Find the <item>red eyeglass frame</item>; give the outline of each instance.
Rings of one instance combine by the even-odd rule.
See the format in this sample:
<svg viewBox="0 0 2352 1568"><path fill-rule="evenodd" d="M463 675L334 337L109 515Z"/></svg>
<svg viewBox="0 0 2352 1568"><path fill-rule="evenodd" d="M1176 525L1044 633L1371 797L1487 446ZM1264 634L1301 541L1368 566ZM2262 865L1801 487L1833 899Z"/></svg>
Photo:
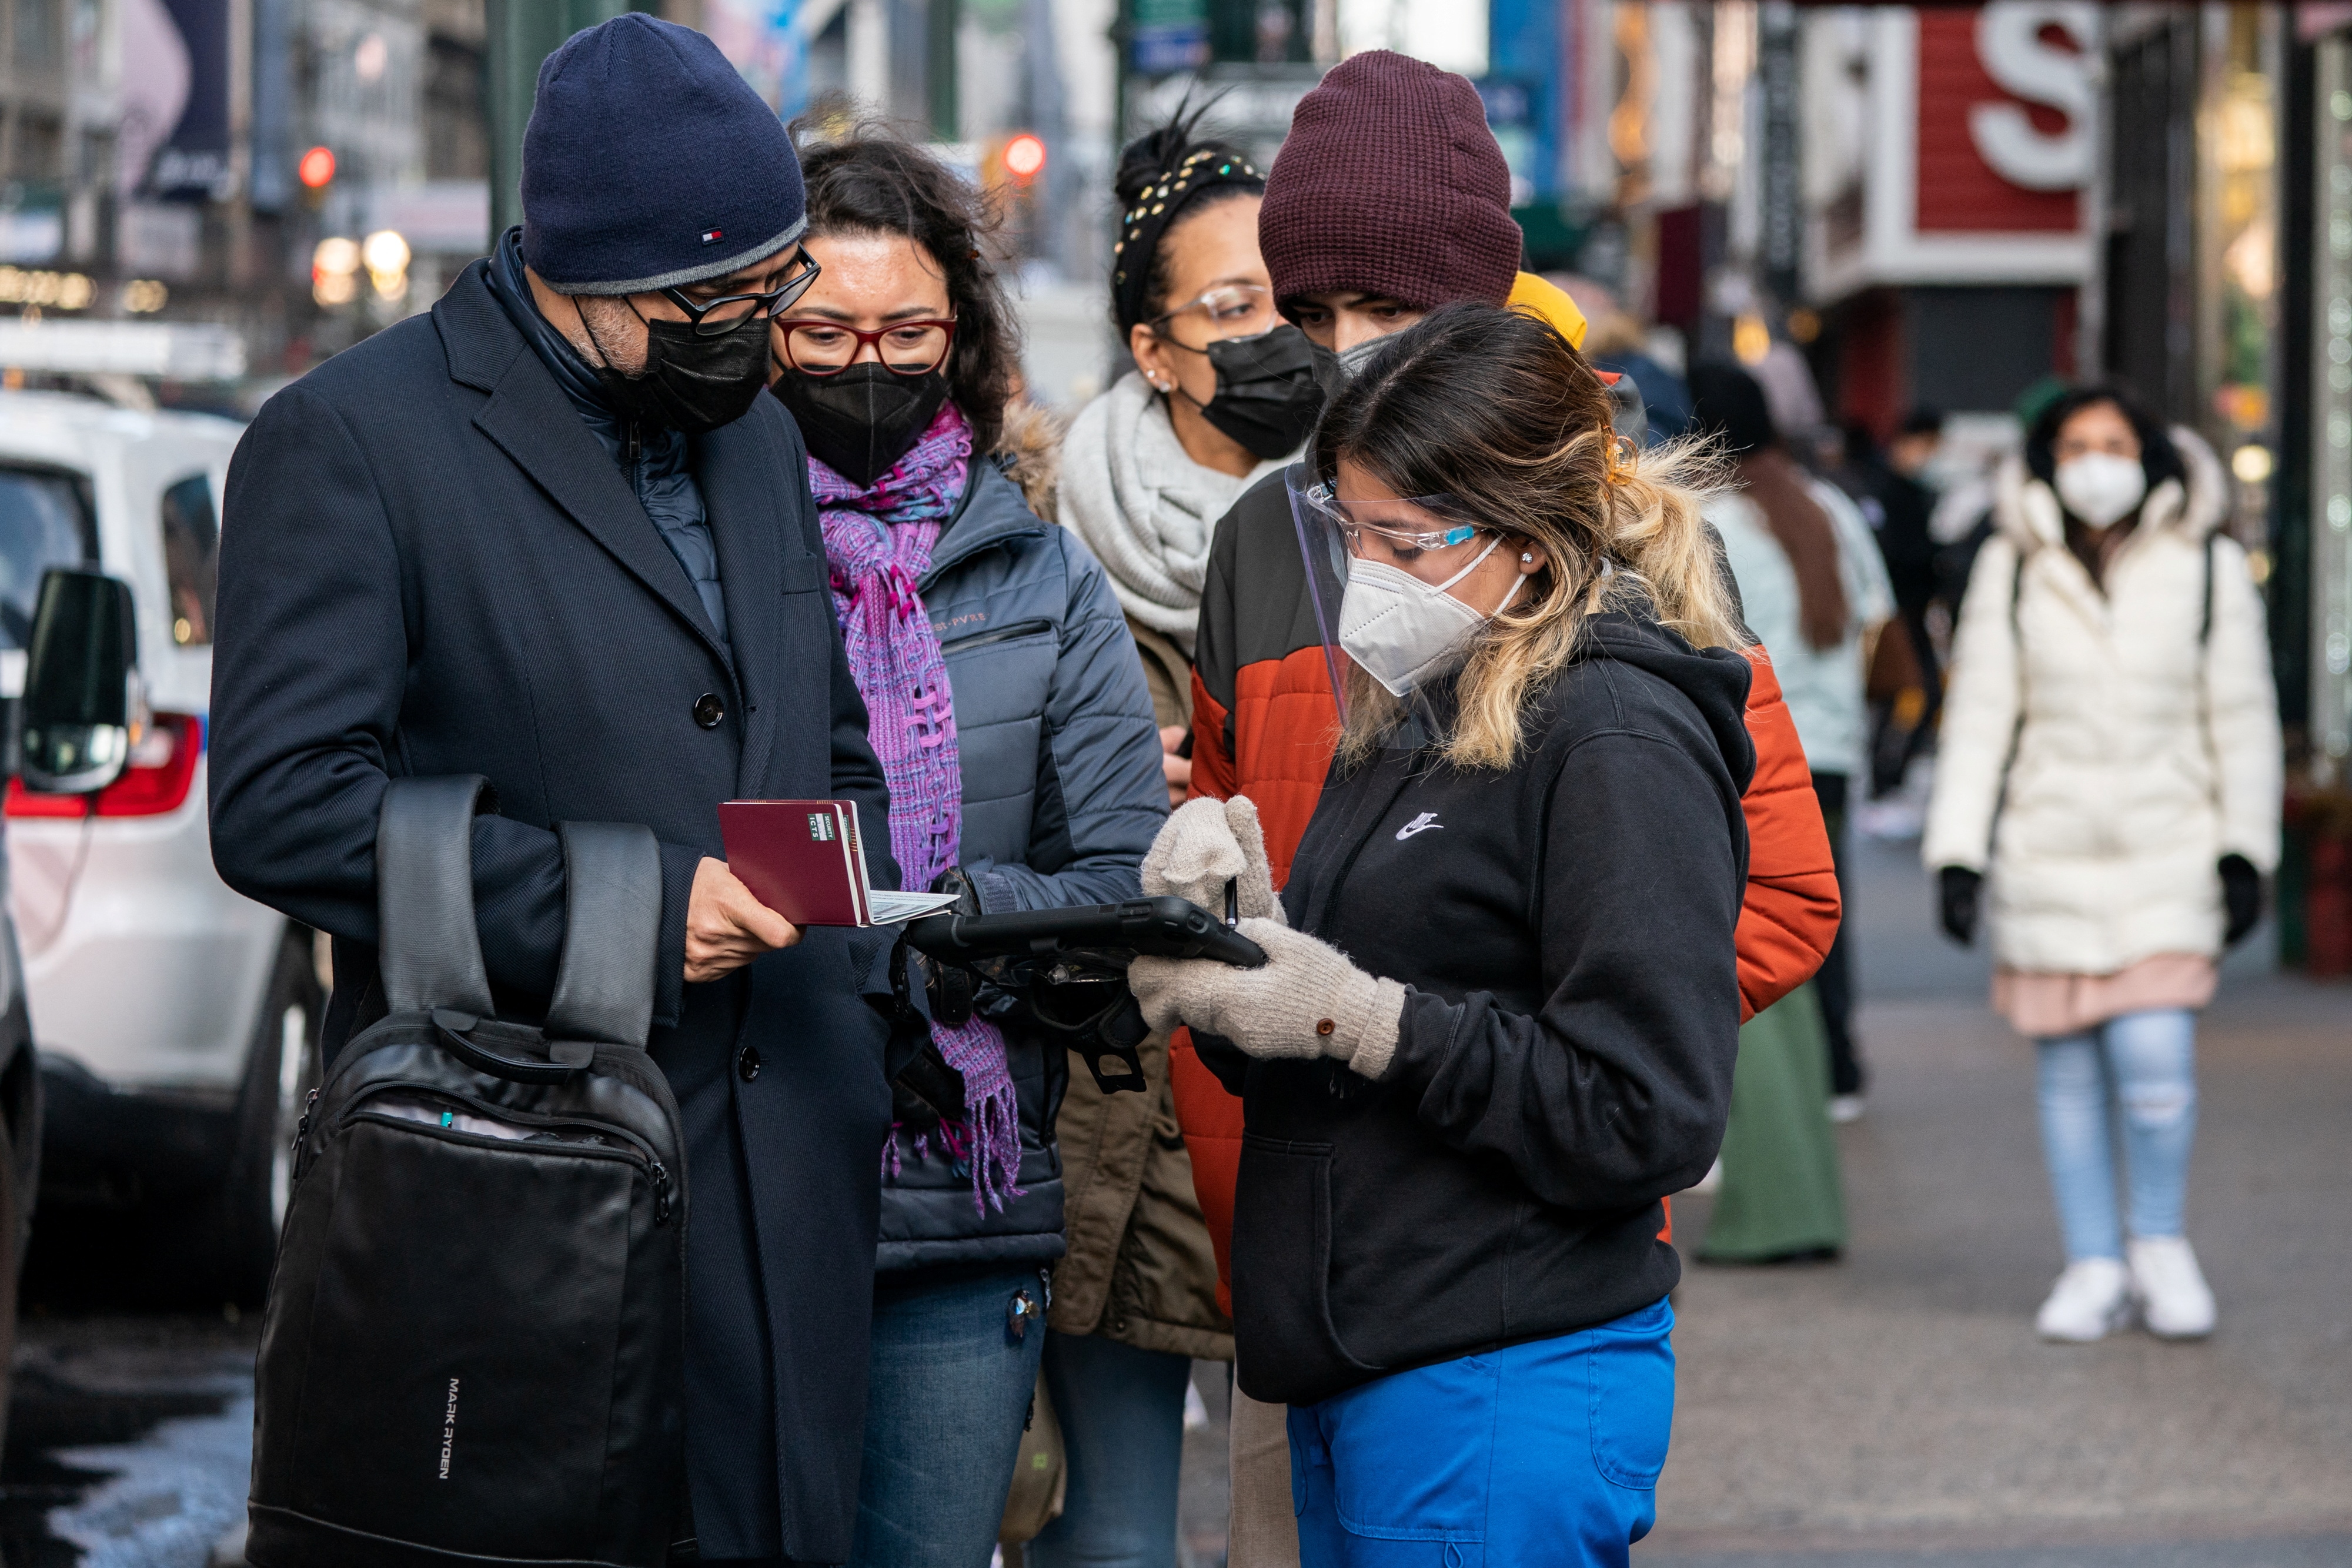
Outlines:
<svg viewBox="0 0 2352 1568"><path fill-rule="evenodd" d="M870 332L822 318L818 319L774 319L772 324L783 333L783 362L802 373L821 378L838 374L854 365L868 346L875 349L878 361L896 374L910 376L929 373L942 365L952 349L957 323L955 319L915 319L893 322ZM801 366L794 356L792 340L794 330L803 326L845 332L856 338L857 345L845 362L831 369L812 369ZM879 346L880 340L891 332L916 327L942 329L946 337L938 361L916 370L901 370L884 356Z"/></svg>

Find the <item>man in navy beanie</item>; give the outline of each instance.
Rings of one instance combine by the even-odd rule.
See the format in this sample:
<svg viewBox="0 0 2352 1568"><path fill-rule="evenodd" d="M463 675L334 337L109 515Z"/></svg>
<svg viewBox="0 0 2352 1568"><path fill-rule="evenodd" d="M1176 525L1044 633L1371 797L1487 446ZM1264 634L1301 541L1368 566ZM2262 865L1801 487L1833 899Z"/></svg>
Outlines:
<svg viewBox="0 0 2352 1568"><path fill-rule="evenodd" d="M811 282L799 166L783 127L704 37L635 13L577 34L545 61L524 145L523 221L436 305L337 356L268 402L241 443L228 477L210 738L215 862L231 886L333 937L335 984L322 1047L329 1057L384 1009L377 976L374 847L379 800L392 777L486 775L499 805L473 827L471 876L480 941L501 1018L541 1017L563 946L564 862L552 825L564 821L643 822L656 835L663 869L652 1053L677 1092L689 1157L684 1469L672 1555L766 1563L844 1561L854 1526L881 1150L905 1017L885 936L793 925L758 903L726 867L716 807L733 797L856 800L877 883L892 887L884 785L835 622L801 434L765 386L770 318Z"/></svg>

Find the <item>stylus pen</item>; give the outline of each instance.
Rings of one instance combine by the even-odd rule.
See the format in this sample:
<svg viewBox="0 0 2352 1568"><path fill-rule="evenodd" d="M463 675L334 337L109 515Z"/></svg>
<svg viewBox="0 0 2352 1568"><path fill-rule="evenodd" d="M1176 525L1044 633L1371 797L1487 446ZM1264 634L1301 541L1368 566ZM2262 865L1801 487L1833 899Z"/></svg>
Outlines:
<svg viewBox="0 0 2352 1568"><path fill-rule="evenodd" d="M1230 929L1237 926L1238 915L1237 878L1229 878L1225 889L1225 904L1224 925Z"/></svg>

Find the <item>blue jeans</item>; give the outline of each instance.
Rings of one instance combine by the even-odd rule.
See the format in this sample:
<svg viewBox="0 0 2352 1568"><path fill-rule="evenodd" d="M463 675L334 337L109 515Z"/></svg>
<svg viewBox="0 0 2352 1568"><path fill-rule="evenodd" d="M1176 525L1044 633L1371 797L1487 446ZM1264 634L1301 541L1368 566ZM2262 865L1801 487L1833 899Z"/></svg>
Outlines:
<svg viewBox="0 0 2352 1568"><path fill-rule="evenodd" d="M1190 1357L1121 1344L1098 1337L1049 1334L1044 1372L1065 1440L1067 1479L1065 1511L1024 1548L1024 1562L1032 1568L1175 1568L1185 1394L1191 1373Z"/></svg>
<svg viewBox="0 0 2352 1568"><path fill-rule="evenodd" d="M2123 1230L2118 1217L2110 1130L2111 1106L2120 1109L2131 1236L2144 1240L2181 1236L2186 1182L2196 1122L2193 1016L2184 1009L2123 1014L2081 1033L2039 1041L2039 1097L2043 1142L2068 1260L2123 1258Z"/></svg>
<svg viewBox="0 0 2352 1568"><path fill-rule="evenodd" d="M1513 1568L1629 1564L1631 1548L1654 1523L1654 1487L1667 1453L1674 1398L1673 1313L1664 1300L1593 1329L1395 1374L1309 1406L1292 1406L1288 1425L1302 1568Z"/></svg>
<svg viewBox="0 0 2352 1568"><path fill-rule="evenodd" d="M987 1568L994 1549L1045 1340L1044 1278L1034 1265L905 1286L882 1285L876 1291L857 1518L849 1562L856 1568ZM1013 1333L1008 1314L1016 1296L1024 1291L1033 1305L1022 1335Z"/></svg>

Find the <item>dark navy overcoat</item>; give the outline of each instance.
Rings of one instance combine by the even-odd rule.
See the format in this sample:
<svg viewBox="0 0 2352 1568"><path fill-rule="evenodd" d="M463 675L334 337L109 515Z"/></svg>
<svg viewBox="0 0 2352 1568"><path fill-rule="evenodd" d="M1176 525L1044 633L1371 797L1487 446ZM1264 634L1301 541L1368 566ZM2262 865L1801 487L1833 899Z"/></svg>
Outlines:
<svg viewBox="0 0 2352 1568"><path fill-rule="evenodd" d="M567 820L646 823L663 846L664 907L653 1051L677 1090L689 1166L688 1470L702 1556L845 1560L853 1528L891 1038L887 939L827 928L715 984L683 984L683 916L695 864L723 852L716 807L730 798L857 798L877 881L897 885L887 858L886 791L839 641L800 434L774 398L695 444L693 470L708 505L730 627L723 642L628 484L485 287L478 262L435 307L341 353L268 400L235 454L225 506L210 744L214 856L229 885L335 938L336 993L327 1021L330 1052L367 1017L375 933L373 846L379 799L388 777L484 774L495 785L501 815L477 822L474 853L478 923L501 1010L528 1014L551 988L562 942L562 868L552 823Z"/></svg>

